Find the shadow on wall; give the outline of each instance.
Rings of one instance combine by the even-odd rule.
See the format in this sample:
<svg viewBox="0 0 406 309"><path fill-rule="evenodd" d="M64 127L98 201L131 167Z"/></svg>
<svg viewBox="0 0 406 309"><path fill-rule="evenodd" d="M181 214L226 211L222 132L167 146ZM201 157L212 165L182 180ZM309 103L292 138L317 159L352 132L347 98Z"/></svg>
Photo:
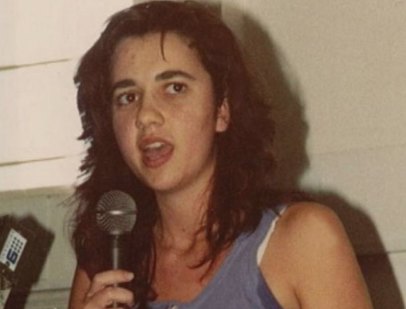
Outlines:
<svg viewBox="0 0 406 309"><path fill-rule="evenodd" d="M299 83L292 74L282 52L272 40L264 27L251 17L235 9L238 15L242 16L239 28L243 32L238 34L245 51L248 62L252 67L254 74L258 79L260 91L273 108L273 117L276 129L275 144L275 154L278 166L275 176L274 187L279 190L300 191L300 178L309 166L309 160L306 150L306 141L308 130L304 110L305 106L300 97ZM404 308L402 297L394 273L380 237L372 220L361 210L333 192L309 192L309 195L317 201L327 205L334 209L342 220L351 240L357 249L361 253L358 258L370 291L374 308L381 309L391 308L398 309ZM372 243L365 244L361 241L371 239ZM369 249L373 248L373 252L367 251L364 245Z"/></svg>
<svg viewBox="0 0 406 309"><path fill-rule="evenodd" d="M274 150L278 168L274 177L275 181L274 186L279 189L286 189L297 188L300 177L310 164L306 152L306 138L308 130L308 126L305 121L303 104L298 96L299 91L298 84L291 75L287 78L288 72L288 64L282 53L277 47L263 28L248 16L243 15L241 28L243 32L240 36L243 45L246 57L258 84L258 90L272 107L272 118L275 124L275 133Z"/></svg>
<svg viewBox="0 0 406 309"><path fill-rule="evenodd" d="M30 216L19 218L4 217L0 218L1 223L12 221L12 226L22 231L24 236L28 239L22 255L17 265L16 272L15 271L16 284L12 289L7 301L5 309L21 309L25 308L27 299L33 285L38 282L40 275L43 270L44 265L54 239L54 234L41 225L34 217Z"/></svg>

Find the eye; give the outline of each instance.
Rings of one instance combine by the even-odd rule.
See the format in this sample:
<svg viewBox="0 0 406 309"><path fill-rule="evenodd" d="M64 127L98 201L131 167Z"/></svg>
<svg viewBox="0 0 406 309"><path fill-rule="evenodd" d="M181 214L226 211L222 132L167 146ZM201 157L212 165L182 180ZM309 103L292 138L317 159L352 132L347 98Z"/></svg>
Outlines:
<svg viewBox="0 0 406 309"><path fill-rule="evenodd" d="M133 92L128 92L120 94L116 97L115 102L116 104L122 106L128 105L135 102L139 101L141 96L140 94Z"/></svg>
<svg viewBox="0 0 406 309"><path fill-rule="evenodd" d="M168 92L170 94L177 94L182 93L186 91L187 87L186 85L182 83L175 82L166 86L166 92Z"/></svg>

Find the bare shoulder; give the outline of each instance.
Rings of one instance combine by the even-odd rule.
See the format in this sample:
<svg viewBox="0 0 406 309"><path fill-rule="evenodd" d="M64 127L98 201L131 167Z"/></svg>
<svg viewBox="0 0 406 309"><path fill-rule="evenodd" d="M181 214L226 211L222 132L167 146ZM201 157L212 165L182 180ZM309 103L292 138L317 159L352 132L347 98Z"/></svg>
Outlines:
<svg viewBox="0 0 406 309"><path fill-rule="evenodd" d="M301 202L290 205L284 212L277 223L274 233L270 239L264 256L272 263L264 263L269 265L277 263L281 260L285 261L290 264L290 270L297 266L297 271L291 274L289 280L300 281L302 274L305 279L307 275L303 269L309 269L309 265L320 265L321 259L325 260L327 257L334 260L340 260L342 255L354 258L353 250L344 228L340 220L333 210L321 204L310 202Z"/></svg>
<svg viewBox="0 0 406 309"><path fill-rule="evenodd" d="M308 238L312 240L326 241L331 244L336 244L341 241L348 241L344 228L340 220L334 211L324 205L312 202L298 202L288 207L278 223L282 236L292 240L296 239L301 243Z"/></svg>
<svg viewBox="0 0 406 309"><path fill-rule="evenodd" d="M290 205L280 218L275 229L274 233L270 239L261 264L261 269L270 288L280 295L281 302L290 308L370 308L369 296L350 241L340 220L333 210L321 204L310 202L302 202ZM292 297L297 299L291 302Z"/></svg>
<svg viewBox="0 0 406 309"><path fill-rule="evenodd" d="M349 239L342 223L334 211L326 206L317 203L309 202L303 202L294 204L287 208L285 212L280 219L275 234L274 243L270 245L281 248L281 253L294 264L300 267L310 267L311 265L321 267L327 263L350 261L355 263L355 254ZM297 271L298 278L302 273L305 278L308 274L304 271Z"/></svg>

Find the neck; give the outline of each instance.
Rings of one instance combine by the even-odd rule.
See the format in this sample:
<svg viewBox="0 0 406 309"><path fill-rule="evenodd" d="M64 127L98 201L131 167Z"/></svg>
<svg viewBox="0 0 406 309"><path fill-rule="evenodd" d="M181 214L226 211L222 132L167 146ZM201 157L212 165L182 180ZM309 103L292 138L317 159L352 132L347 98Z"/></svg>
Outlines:
<svg viewBox="0 0 406 309"><path fill-rule="evenodd" d="M157 200L160 210L160 220L155 229L157 238L163 247L172 248L182 250L188 250L198 242L204 239L204 228L210 193L211 191L211 183L210 181L204 186L198 186L200 189L192 188L180 192L163 194L157 194Z"/></svg>

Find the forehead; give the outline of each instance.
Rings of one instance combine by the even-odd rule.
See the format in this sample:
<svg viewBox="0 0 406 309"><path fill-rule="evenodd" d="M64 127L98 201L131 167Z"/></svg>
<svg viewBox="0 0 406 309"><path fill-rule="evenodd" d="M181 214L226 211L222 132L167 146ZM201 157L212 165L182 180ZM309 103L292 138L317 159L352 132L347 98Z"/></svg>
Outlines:
<svg viewBox="0 0 406 309"><path fill-rule="evenodd" d="M121 39L116 46L113 53L111 62L113 71L124 62L128 65L128 62L143 64L161 62L173 63L182 62L185 64L202 66L199 54L196 48L193 47L190 39L177 33L173 32L162 33L158 32L154 32L139 36L132 36Z"/></svg>

